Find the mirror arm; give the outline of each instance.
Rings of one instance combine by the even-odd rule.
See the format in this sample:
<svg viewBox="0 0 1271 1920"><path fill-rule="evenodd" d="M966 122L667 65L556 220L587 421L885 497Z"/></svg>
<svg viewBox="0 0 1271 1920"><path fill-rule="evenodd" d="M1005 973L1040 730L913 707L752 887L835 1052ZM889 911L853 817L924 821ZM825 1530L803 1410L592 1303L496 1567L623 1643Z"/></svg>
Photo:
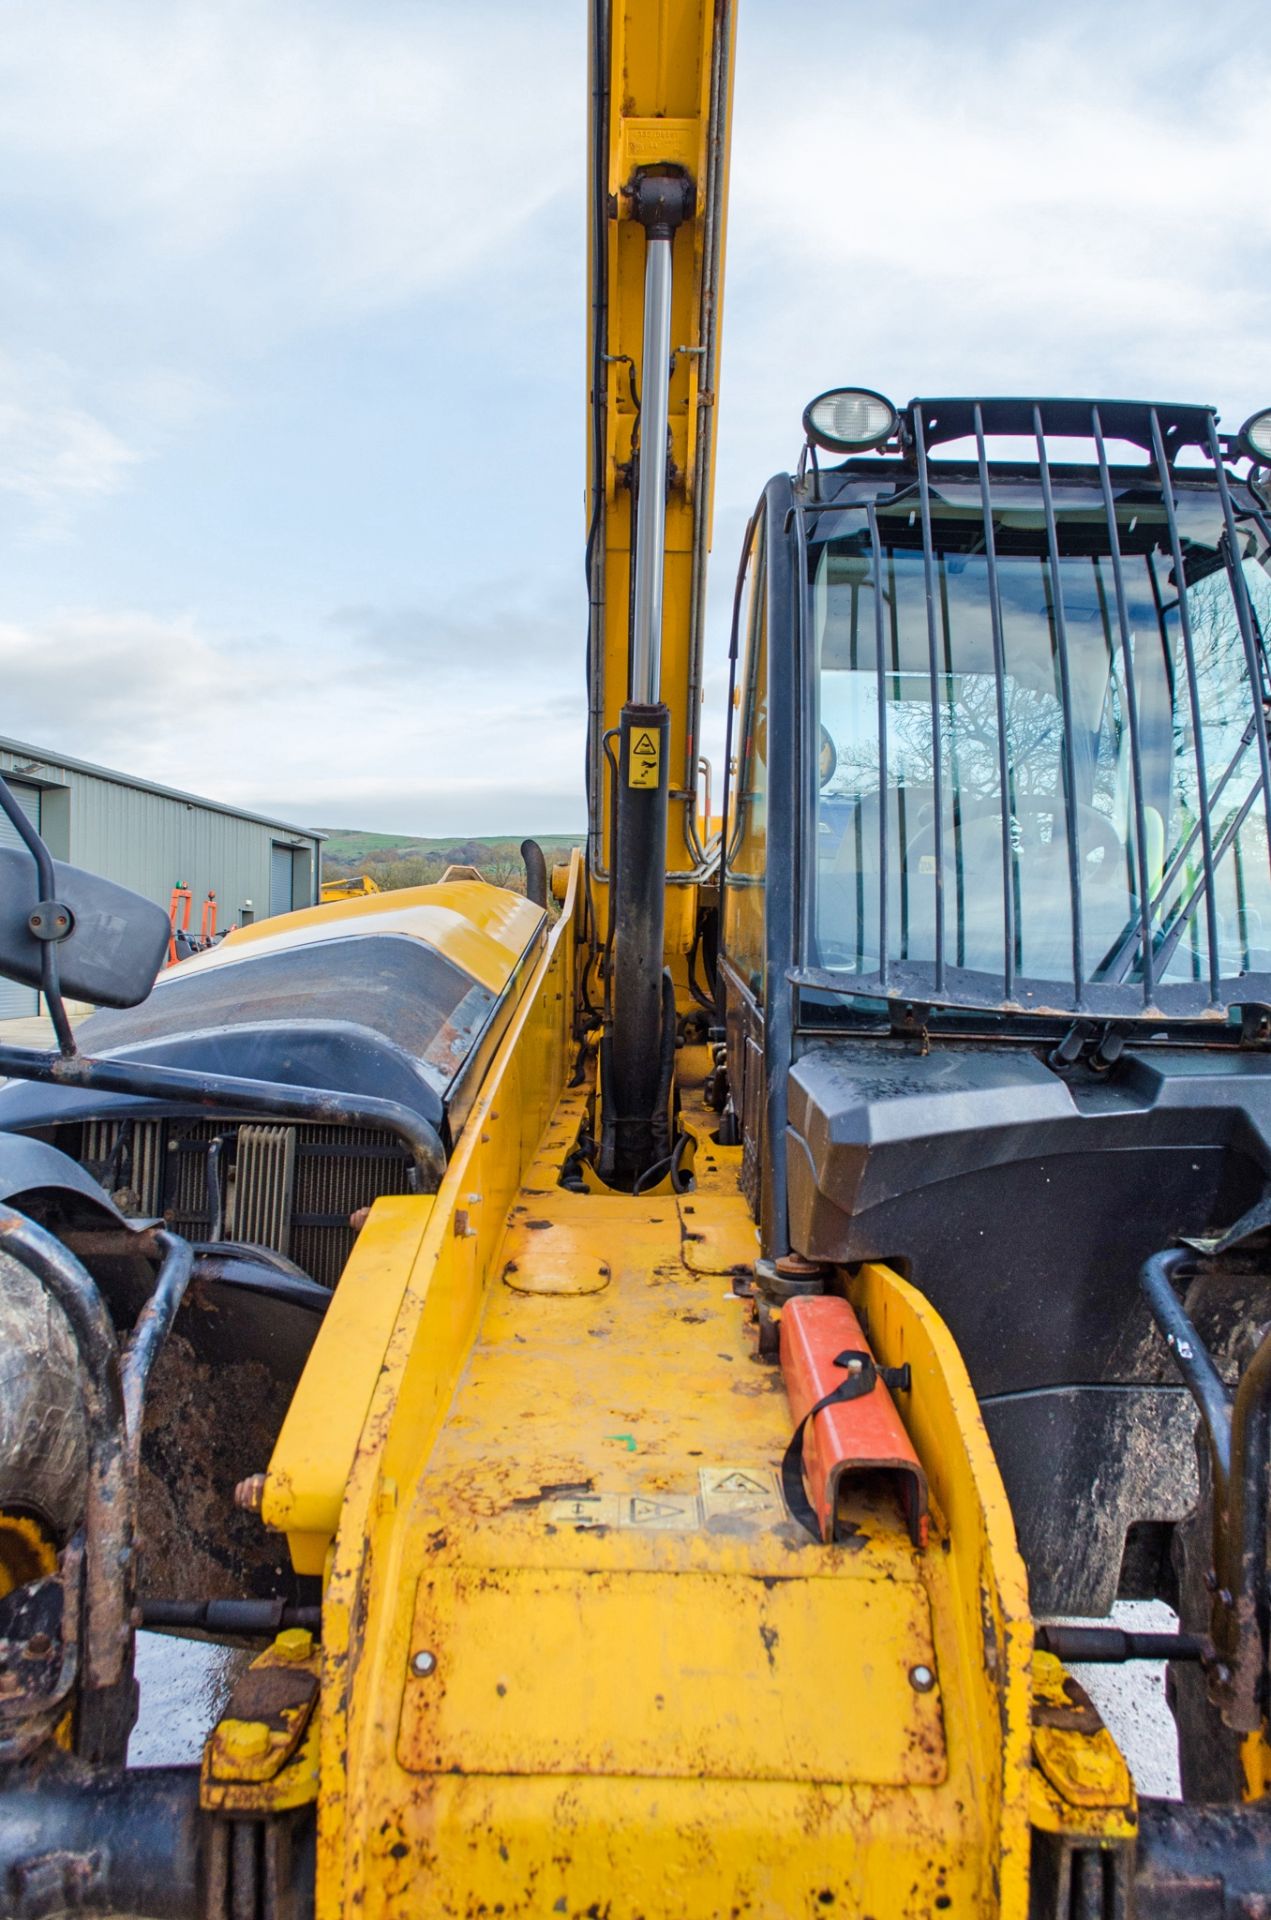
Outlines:
<svg viewBox="0 0 1271 1920"><path fill-rule="evenodd" d="M19 805L4 776L0 773L0 807L33 857L37 873L38 904L31 918L31 931L42 942L41 963L41 986L61 1055L65 1058L74 1057L77 1050L60 986L57 946L74 928L74 916L56 898L56 885L53 859L44 841Z"/></svg>

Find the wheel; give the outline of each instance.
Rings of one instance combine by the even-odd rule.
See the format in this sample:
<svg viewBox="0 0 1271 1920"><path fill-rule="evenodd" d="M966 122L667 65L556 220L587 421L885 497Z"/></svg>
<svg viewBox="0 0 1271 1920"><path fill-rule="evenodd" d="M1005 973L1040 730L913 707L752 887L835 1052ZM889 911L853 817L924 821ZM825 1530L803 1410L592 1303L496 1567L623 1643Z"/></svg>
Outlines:
<svg viewBox="0 0 1271 1920"><path fill-rule="evenodd" d="M0 1510L34 1515L61 1545L82 1519L88 1464L88 1447L83 1411L84 1384L71 1331L64 1315L39 1282L11 1256L0 1251Z"/></svg>

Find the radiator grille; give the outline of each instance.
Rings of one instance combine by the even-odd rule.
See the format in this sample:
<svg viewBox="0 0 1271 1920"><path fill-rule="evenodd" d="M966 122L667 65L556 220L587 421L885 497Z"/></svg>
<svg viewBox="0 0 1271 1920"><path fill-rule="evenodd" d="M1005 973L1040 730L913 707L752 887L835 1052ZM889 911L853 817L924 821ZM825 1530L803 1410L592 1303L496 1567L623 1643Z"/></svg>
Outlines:
<svg viewBox="0 0 1271 1920"><path fill-rule="evenodd" d="M334 1287L356 1237L347 1224L349 1215L382 1194L396 1194L410 1191L412 1162L393 1137L375 1129L331 1126L308 1126L297 1129L298 1139L291 1257L319 1282Z"/></svg>
<svg viewBox="0 0 1271 1920"><path fill-rule="evenodd" d="M290 1254L296 1155L296 1135L293 1126L243 1125L238 1129L233 1202L227 1237L250 1244L266 1246L285 1255Z"/></svg>
<svg viewBox="0 0 1271 1920"><path fill-rule="evenodd" d="M90 1121L83 1125L80 1158L87 1169L113 1192L130 1187L142 1216L164 1215L174 1230L197 1242L210 1238L214 1216L208 1178L208 1149L220 1139L219 1173L225 1209L222 1237L267 1247L288 1256L318 1283L334 1288L355 1240L348 1216L383 1195L410 1192L412 1162L394 1137L375 1129L320 1125L265 1124L227 1119L211 1121L174 1119Z"/></svg>
<svg viewBox="0 0 1271 1920"><path fill-rule="evenodd" d="M82 1160L87 1170L113 1193L123 1188L131 1189L137 1196L139 1212L146 1215L158 1214L163 1185L164 1121L89 1121L84 1126Z"/></svg>

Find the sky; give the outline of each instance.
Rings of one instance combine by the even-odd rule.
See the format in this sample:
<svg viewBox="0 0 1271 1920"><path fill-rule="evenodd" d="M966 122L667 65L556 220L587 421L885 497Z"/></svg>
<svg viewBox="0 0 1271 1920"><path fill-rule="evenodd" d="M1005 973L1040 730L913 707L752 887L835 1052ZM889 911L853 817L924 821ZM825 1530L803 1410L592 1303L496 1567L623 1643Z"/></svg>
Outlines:
<svg viewBox="0 0 1271 1920"><path fill-rule="evenodd" d="M582 0L213 0L0 0L0 733L300 823L426 835L567 832L583 825L586 10ZM1262 0L1117 0L1117 4L740 0L707 682L707 710L722 713L731 581L746 516L769 475L797 461L804 403L830 385L869 384L902 403L917 393L1065 392L1216 403L1229 429L1271 398L1271 59Z"/></svg>

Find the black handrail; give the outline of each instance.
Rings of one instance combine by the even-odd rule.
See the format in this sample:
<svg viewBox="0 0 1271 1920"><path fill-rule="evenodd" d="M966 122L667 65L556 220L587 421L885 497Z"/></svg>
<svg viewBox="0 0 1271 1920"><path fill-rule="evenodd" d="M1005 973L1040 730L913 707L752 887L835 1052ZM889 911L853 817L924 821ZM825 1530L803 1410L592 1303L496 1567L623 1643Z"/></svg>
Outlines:
<svg viewBox="0 0 1271 1920"><path fill-rule="evenodd" d="M423 1118L399 1102L329 1090L195 1072L121 1058L95 1059L79 1054L73 1060L0 1045L0 1075L94 1091L126 1095L240 1115L247 1114L303 1122L374 1127L396 1135L410 1151L427 1191L436 1191L446 1170L445 1151L437 1131Z"/></svg>

